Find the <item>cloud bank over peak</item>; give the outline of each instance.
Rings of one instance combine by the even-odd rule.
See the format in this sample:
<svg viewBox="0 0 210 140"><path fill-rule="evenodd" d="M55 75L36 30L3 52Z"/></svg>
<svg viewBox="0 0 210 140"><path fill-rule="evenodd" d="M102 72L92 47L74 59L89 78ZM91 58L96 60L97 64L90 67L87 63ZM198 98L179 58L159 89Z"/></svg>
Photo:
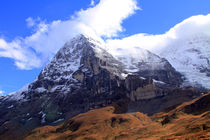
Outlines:
<svg viewBox="0 0 210 140"><path fill-rule="evenodd" d="M153 35L149 34L145 34L141 33L120 39L110 39L106 40L107 47L108 45L110 50L111 48L113 51L119 47L123 49L132 50L132 48L138 48L138 47L146 49L158 54L163 51L163 49L173 44L179 40L189 40L196 37L201 36L206 36L210 37L210 14L206 15L201 15L193 16L177 24L164 34Z"/></svg>
<svg viewBox="0 0 210 140"><path fill-rule="evenodd" d="M169 36L179 38L177 37L181 38L183 37L185 38L194 35L201 33L199 34L204 34L210 36L210 14L206 15L201 15L193 16L189 18L178 24L167 32L166 34Z"/></svg>
<svg viewBox="0 0 210 140"><path fill-rule="evenodd" d="M135 10L139 9L137 6L137 2L133 0L101 0L100 3L93 8L90 8L86 10L82 10L77 13L76 20L77 22L82 24L88 28L90 28L97 34L95 35L109 37L116 36L118 32L119 32L123 31L123 27L121 25L124 19L125 19L131 15L134 14Z"/></svg>
<svg viewBox="0 0 210 140"><path fill-rule="evenodd" d="M210 14L204 15L193 16L176 25L164 34L155 35L143 34L138 34L134 35L121 39L108 39L106 42L108 50L112 54L117 57L121 56L127 56L128 53L131 60L136 56L134 55L140 48L146 49L164 58L166 58L175 69L183 74L186 80L185 79L184 85L192 85L197 87L201 86L210 89L210 76L209 78L210 67Z"/></svg>
<svg viewBox="0 0 210 140"><path fill-rule="evenodd" d="M9 58L14 59L15 64L18 68L22 69L26 69L39 68L51 58L58 50L61 47L71 38L80 33L97 38L103 37L108 38L115 36L117 36L118 32L122 32L123 28L121 25L124 20L131 15L135 13L135 11L139 9L136 0L101 0L96 6L95 1L91 1L91 7L85 10L81 10L79 11L69 19L64 21L62 20L58 20L47 23L45 21L41 21L40 18L34 19L30 17L26 19L27 25L29 28L33 28L35 30L33 34L29 36L25 37L18 37L10 42L4 41L6 40L0 37L0 57L5 57Z"/></svg>

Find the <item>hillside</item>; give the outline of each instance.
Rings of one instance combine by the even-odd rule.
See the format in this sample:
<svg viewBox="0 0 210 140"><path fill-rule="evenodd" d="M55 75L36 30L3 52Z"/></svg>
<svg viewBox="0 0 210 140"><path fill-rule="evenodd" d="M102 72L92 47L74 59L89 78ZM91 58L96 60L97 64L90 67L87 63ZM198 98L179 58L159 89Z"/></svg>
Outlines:
<svg viewBox="0 0 210 140"><path fill-rule="evenodd" d="M46 126L39 128L35 129L25 140L56 140L73 139L77 140L84 139L94 140L113 139L128 139L132 140L136 139L143 140L147 139L150 140L165 139L169 140L176 139L180 139L197 140L201 139L205 140L210 139L210 93L209 93L192 101L184 103L171 110L168 112L157 113L150 117L144 114L137 112L126 114L116 114L114 110L119 109L111 106L99 109L93 110L83 114L80 114L69 120L57 126Z"/></svg>

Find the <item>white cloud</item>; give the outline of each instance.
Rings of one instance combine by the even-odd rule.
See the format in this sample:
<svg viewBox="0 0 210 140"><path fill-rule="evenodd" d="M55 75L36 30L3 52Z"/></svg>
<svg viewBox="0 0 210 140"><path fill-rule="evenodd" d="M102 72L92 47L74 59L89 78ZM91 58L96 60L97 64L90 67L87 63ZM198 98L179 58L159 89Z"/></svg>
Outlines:
<svg viewBox="0 0 210 140"><path fill-rule="evenodd" d="M95 5L95 1L93 0L91 0L90 6L94 6Z"/></svg>
<svg viewBox="0 0 210 140"><path fill-rule="evenodd" d="M31 17L29 17L26 19L27 27L31 28L29 27L33 27L39 23L41 19L39 18L41 17L38 17L35 19Z"/></svg>
<svg viewBox="0 0 210 140"><path fill-rule="evenodd" d="M0 96L4 94L4 93L5 92L0 90Z"/></svg>
<svg viewBox="0 0 210 140"><path fill-rule="evenodd" d="M140 47L151 51L156 53L160 53L164 48L169 46L175 42L173 41L181 40L185 40L194 36L203 34L204 35L210 36L210 14L206 15L201 15L193 16L176 25L164 34L155 35L145 34L140 33L121 39L108 39L106 42L110 49L114 49L120 47L128 50L133 48L134 47Z"/></svg>
<svg viewBox="0 0 210 140"><path fill-rule="evenodd" d="M137 4L135 0L101 0L100 3L93 8L90 8L84 11L82 10L76 14L78 15L77 21L80 23L82 23L89 28L91 28L97 35L102 36L110 37L115 36L118 34L116 33L123 31L123 27L121 25L124 19L133 14L134 14L134 11L138 9Z"/></svg>
<svg viewBox="0 0 210 140"><path fill-rule="evenodd" d="M21 45L21 40L18 39L11 42L9 42L9 43L2 39L0 39L0 55L1 57L5 57L10 58L15 60L15 65L21 69L30 69L35 67L39 67L41 66L41 62L40 58L33 53L29 48L23 47Z"/></svg>
<svg viewBox="0 0 210 140"><path fill-rule="evenodd" d="M189 18L178 24L167 32L166 35L170 37L181 38L185 37L184 38L200 33L208 35L210 35L210 14L206 15L201 15L193 16Z"/></svg>
<svg viewBox="0 0 210 140"><path fill-rule="evenodd" d="M27 25L29 27L31 27L35 25L35 22L33 18L29 17L26 19Z"/></svg>
<svg viewBox="0 0 210 140"><path fill-rule="evenodd" d="M10 42L6 42L3 38L0 38L0 57L6 57L14 59L16 66L22 69L30 69L42 66L46 62L54 55L59 48L63 46L64 43L77 34L81 33L96 37L98 36L109 37L116 36L120 32L124 30L121 25L124 19L133 14L138 9L136 0L101 0L98 4L93 7L83 10L83 9L76 13L71 19L63 21L59 20L48 23L40 21L39 20L40 24L34 19L30 17L26 20L28 27L32 27L36 26L36 31L30 36L23 38L19 37Z"/></svg>

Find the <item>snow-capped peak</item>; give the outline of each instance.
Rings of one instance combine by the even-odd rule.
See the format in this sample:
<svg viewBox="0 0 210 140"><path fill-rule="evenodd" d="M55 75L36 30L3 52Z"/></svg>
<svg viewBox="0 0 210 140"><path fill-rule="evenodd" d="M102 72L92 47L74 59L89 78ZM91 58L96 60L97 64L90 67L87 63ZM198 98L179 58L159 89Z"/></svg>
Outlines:
<svg viewBox="0 0 210 140"><path fill-rule="evenodd" d="M152 69L150 70L159 69L164 69L165 61L165 59L161 58L155 54L154 54L149 51L139 47L135 47L131 49L129 48L123 48L119 46L115 46L117 47L110 47L112 48L107 47L108 52L114 56L114 57L120 61L126 66L126 70L129 72L136 72L140 69L138 68L145 69ZM143 66L150 66L148 67L140 67L140 66L143 62L145 65Z"/></svg>
<svg viewBox="0 0 210 140"><path fill-rule="evenodd" d="M166 47L161 51L160 55L164 57L174 66L176 70L182 73L183 73L186 78L184 85L189 85L198 86L200 85L206 88L210 89L210 37L202 34L192 36L186 39L178 39L173 42L173 43Z"/></svg>
<svg viewBox="0 0 210 140"><path fill-rule="evenodd" d="M62 78L67 79L72 78L72 74L77 70L78 70L81 65L80 60L82 56L83 49L86 47L91 47L95 50L99 50L103 48L103 43L102 43L99 41L85 35L81 34L78 35L69 41L59 50L55 56L51 61L44 69L42 72L42 74L47 80L47 78L55 80L58 80ZM53 74L53 78L52 76Z"/></svg>

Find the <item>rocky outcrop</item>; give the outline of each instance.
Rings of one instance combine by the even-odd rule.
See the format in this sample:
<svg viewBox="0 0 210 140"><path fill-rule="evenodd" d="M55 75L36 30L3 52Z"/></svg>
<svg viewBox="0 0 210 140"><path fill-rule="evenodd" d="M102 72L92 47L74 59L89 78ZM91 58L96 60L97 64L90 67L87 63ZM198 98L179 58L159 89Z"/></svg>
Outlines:
<svg viewBox="0 0 210 140"><path fill-rule="evenodd" d="M127 96L133 101L137 101L143 99L150 99L156 97L155 91L156 89L155 90L155 85L152 79L143 79L138 77L140 76L136 75L128 75L125 80L125 86L128 91L129 94Z"/></svg>
<svg viewBox="0 0 210 140"><path fill-rule="evenodd" d="M155 56L158 57L160 61L158 63L160 64L154 64L143 62L139 63L138 66L139 69L137 73L138 73L138 75L142 76L142 77L155 79L155 80L164 82L164 83L169 85L173 87L179 87L180 85L183 81L182 75L174 69L171 65L166 59ZM155 65L157 67L151 67L151 65ZM152 62L155 63L157 62Z"/></svg>
<svg viewBox="0 0 210 140"><path fill-rule="evenodd" d="M137 111L145 113L149 115L160 112L163 112L172 108L173 108L182 103L185 102L189 101L198 97L201 96L200 92L191 87L177 88L160 89L156 87L155 94L156 96L153 98L135 101L135 102L133 101L128 104L128 112L137 112Z"/></svg>

